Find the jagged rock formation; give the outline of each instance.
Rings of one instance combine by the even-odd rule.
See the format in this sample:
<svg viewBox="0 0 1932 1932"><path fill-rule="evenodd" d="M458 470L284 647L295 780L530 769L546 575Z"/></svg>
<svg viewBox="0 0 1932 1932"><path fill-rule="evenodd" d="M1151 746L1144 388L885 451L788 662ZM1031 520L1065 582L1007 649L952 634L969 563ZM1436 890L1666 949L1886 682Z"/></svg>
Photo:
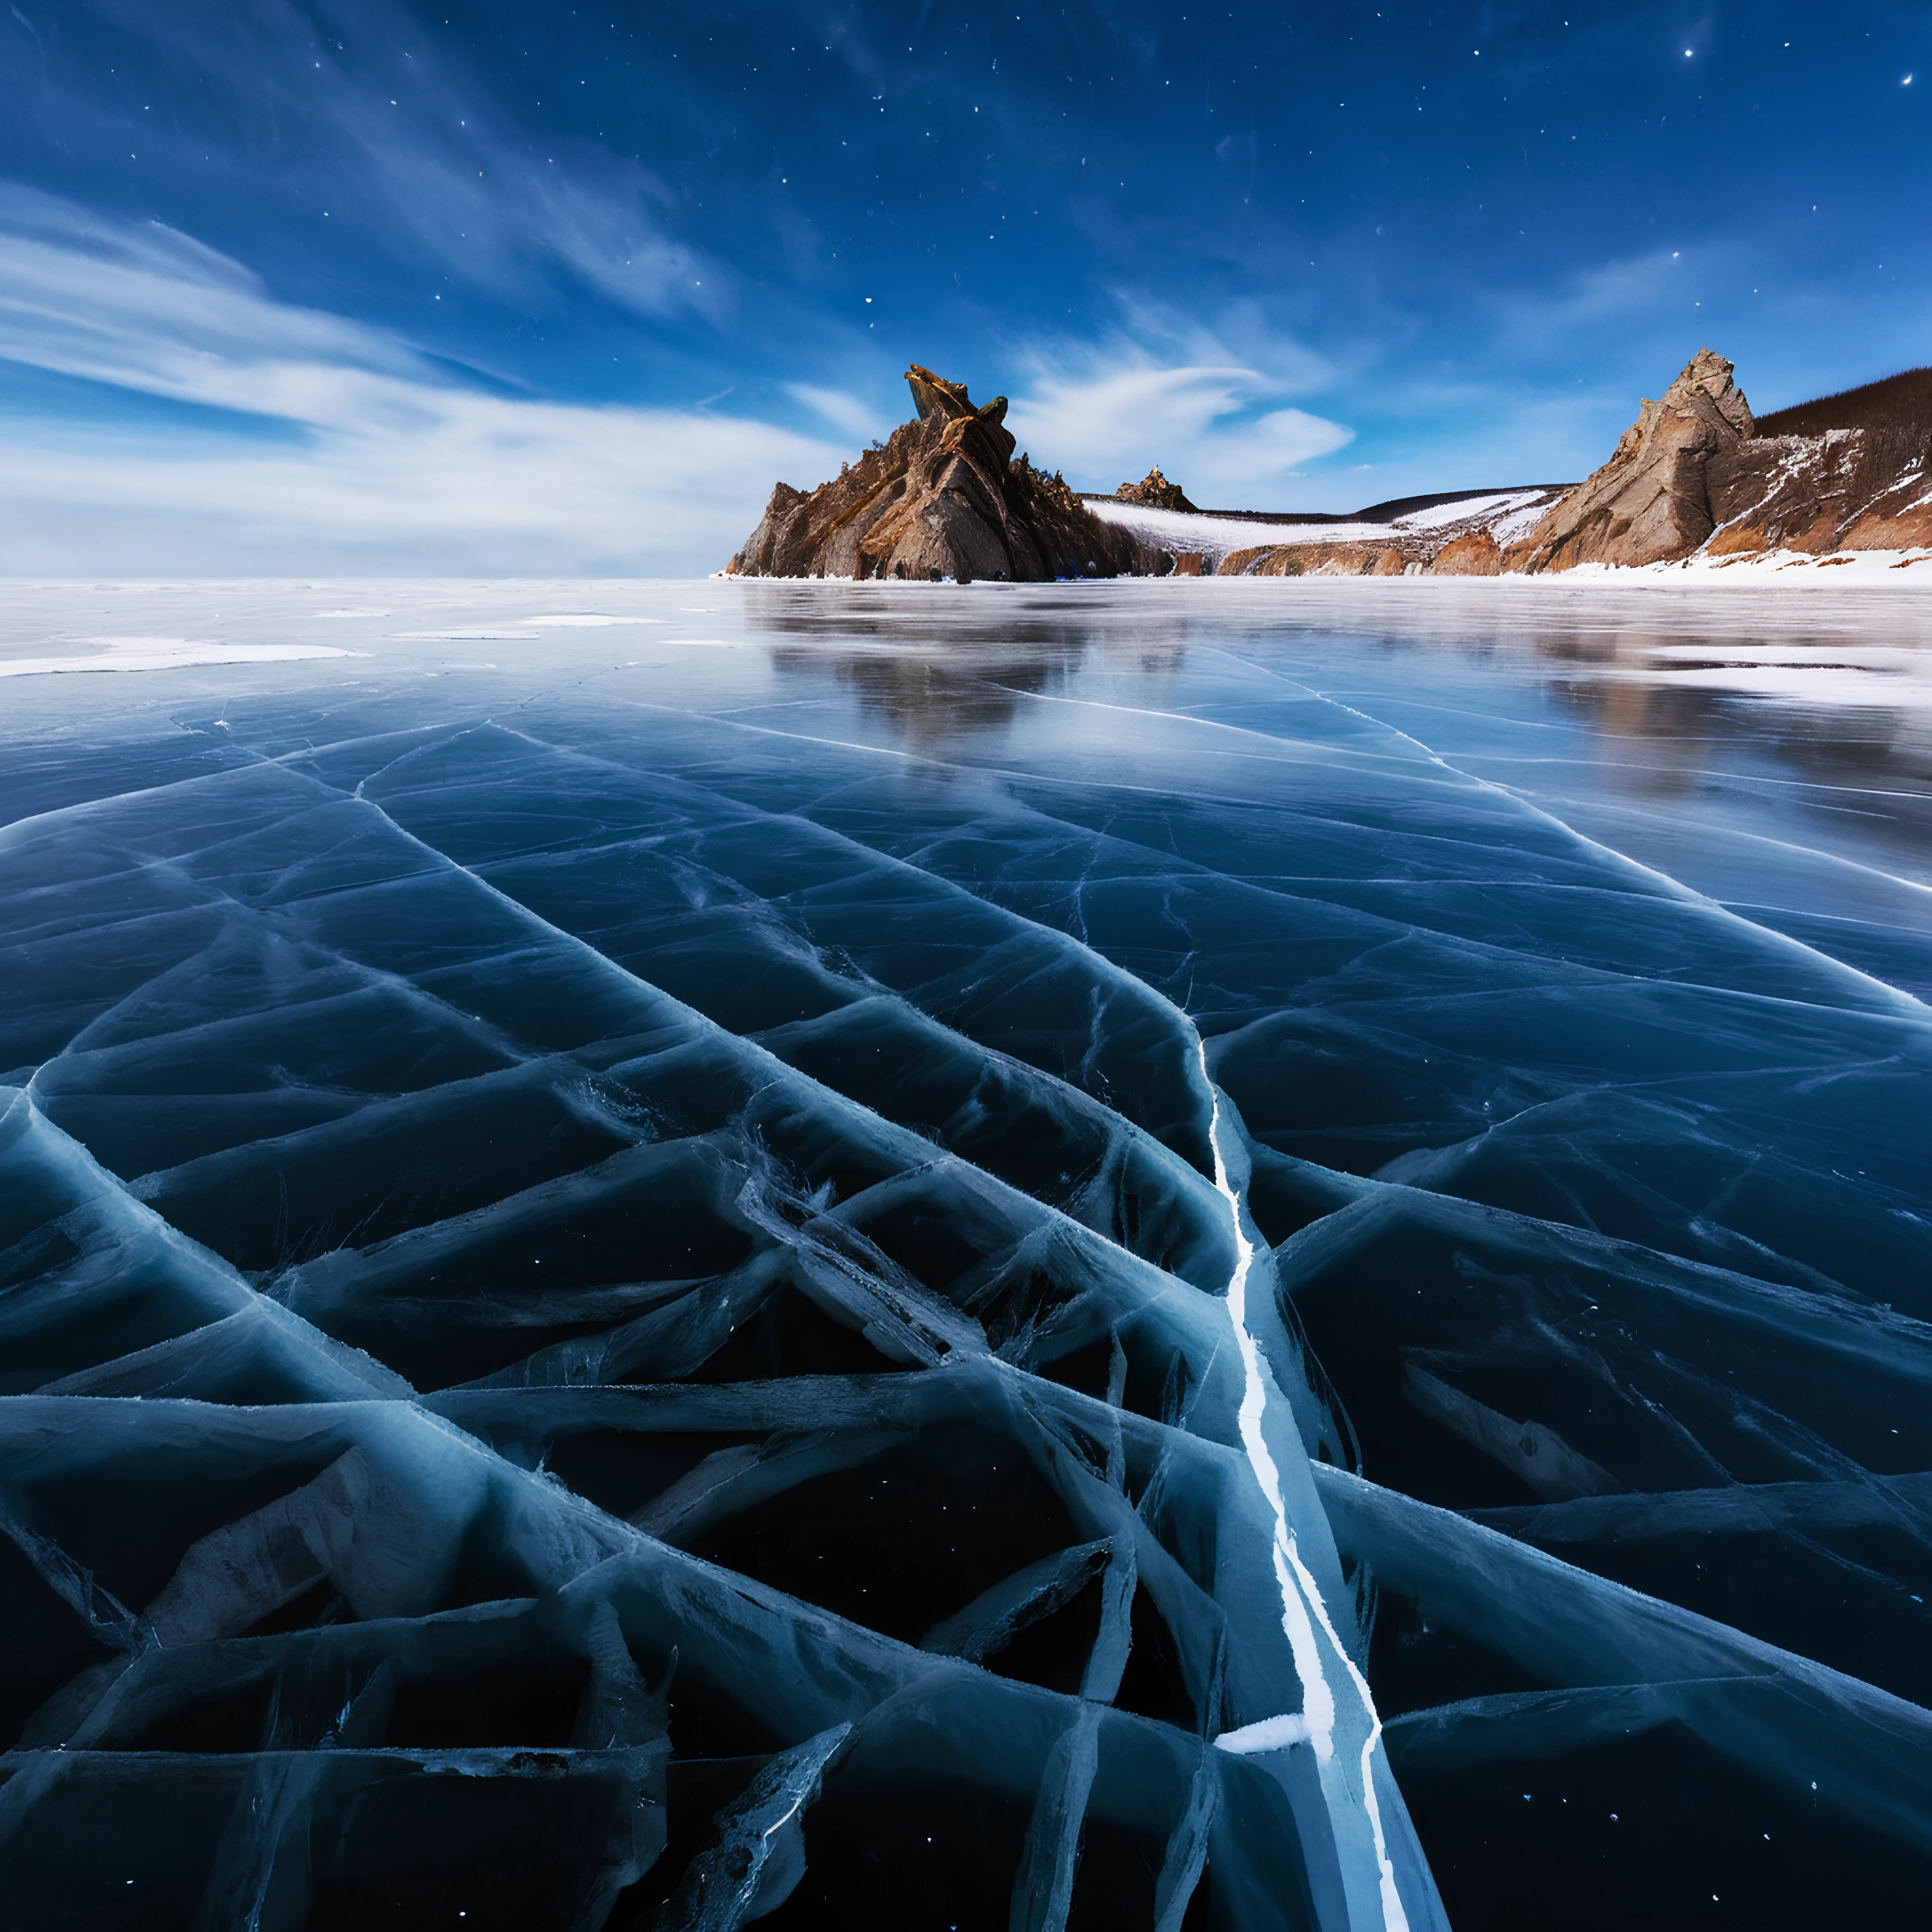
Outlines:
<svg viewBox="0 0 1932 1932"><path fill-rule="evenodd" d="M1150 469L1147 476L1138 484L1123 482L1114 494L1115 500L1145 506L1195 514L1198 508L1186 497L1180 485L1168 480L1157 466Z"/></svg>
<svg viewBox="0 0 1932 1932"><path fill-rule="evenodd" d="M1710 500L1710 472L1753 435L1754 424L1746 399L1733 381L1733 364L1701 347L1660 400L1643 399L1637 419L1625 430L1610 460L1551 509L1505 559L1508 568L1532 572L1562 570L1586 562L1639 565L1687 557L1709 539L1719 520Z"/></svg>
<svg viewBox="0 0 1932 1932"><path fill-rule="evenodd" d="M964 384L949 382L916 364L906 375L917 414L832 480L808 493L778 483L760 524L730 567L734 573L758 576L1046 581L1064 577L1159 574L1173 567L1171 558L1092 515L1060 478L1034 469L1004 427L1005 397L976 409Z"/></svg>
<svg viewBox="0 0 1932 1932"><path fill-rule="evenodd" d="M1714 558L1785 550L1811 554L1932 546L1932 371L1918 370L1754 420L1727 360L1701 349L1659 402L1647 400L1609 462L1549 512L1524 542L1507 551L1506 568L1557 571L1587 561L1631 565L1682 560L1701 551Z"/></svg>

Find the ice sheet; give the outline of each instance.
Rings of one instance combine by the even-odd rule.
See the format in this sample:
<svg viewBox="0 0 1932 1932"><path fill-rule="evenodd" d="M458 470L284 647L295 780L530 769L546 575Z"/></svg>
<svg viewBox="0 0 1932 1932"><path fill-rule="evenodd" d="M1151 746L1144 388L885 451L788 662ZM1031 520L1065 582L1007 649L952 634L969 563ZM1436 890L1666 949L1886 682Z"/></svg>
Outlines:
<svg viewBox="0 0 1932 1932"><path fill-rule="evenodd" d="M1931 1876L1932 1318L1932 904L1924 605L1894 595L1186 582L1049 587L557 584L25 586L0 624L0 662L47 656L50 637L220 637L244 653L328 610L332 658L178 662L136 679L19 678L0 720L0 1891L26 1923L633 1926L906 1923L1388 1928L1497 1922L1529 1898L1558 1923L1646 1922L1720 1896L1755 1926L1898 1918Z"/></svg>

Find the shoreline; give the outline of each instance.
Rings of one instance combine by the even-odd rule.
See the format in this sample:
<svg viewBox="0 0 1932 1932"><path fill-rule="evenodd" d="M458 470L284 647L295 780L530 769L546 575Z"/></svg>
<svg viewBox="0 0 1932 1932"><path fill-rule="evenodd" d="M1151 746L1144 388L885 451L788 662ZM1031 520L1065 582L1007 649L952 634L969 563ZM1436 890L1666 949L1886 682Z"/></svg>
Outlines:
<svg viewBox="0 0 1932 1932"><path fill-rule="evenodd" d="M1081 586L1186 584L1192 595L1209 584L1328 588L1341 584L1372 585L1384 589L1427 585L1448 592L1494 585L1565 590L1767 587L1803 590L1880 588L1897 592L1932 589L1932 546L1907 549L1834 552L1819 556L1786 550L1711 557L1700 554L1677 561L1631 566L1588 563L1560 571L1484 574L1412 571L1384 575L1318 567L1295 576L1199 574L1078 576L1034 582L978 577L962 585L950 577L939 580L748 576L724 568L656 574L604 572L575 576L541 574L304 573L256 577L0 574L0 584L16 592L92 590L115 595L137 590L303 588L320 592L342 585L419 589L441 586L496 592L512 586L759 585L772 589L838 584L853 589L915 595L940 588L1014 592ZM302 613L309 620L370 614L359 612Z"/></svg>
<svg viewBox="0 0 1932 1932"><path fill-rule="evenodd" d="M1411 566L1377 580L1391 582L1426 577L1433 580L1617 583L1695 579L1810 584L1821 572L1844 581L1901 583L1916 563L1932 566L1932 544L1901 548L1834 550L1816 554L1782 548L1715 555L1702 548L1685 557L1640 565L1582 562L1559 571L1438 572ZM1282 523L1277 543L1289 549L1348 543L1385 545L1396 532L1418 535L1454 529L1486 509L1491 533L1504 546L1526 534L1542 514L1526 490L1457 500L1387 524L1338 520L1332 524ZM1107 521L1129 529L1144 543L1177 554L1186 549L1202 556L1202 580L1218 576L1223 559L1252 544L1254 526L1220 517L1100 502L1088 506ZM1342 580L1367 573L1325 560L1282 581Z"/></svg>

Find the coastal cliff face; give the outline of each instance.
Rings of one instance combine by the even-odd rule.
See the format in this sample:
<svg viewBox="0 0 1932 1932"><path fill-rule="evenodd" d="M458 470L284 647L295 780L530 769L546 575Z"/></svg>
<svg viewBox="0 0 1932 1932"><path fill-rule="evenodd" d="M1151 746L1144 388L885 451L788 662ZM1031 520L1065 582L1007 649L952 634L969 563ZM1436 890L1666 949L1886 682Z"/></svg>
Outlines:
<svg viewBox="0 0 1932 1932"><path fill-rule="evenodd" d="M1710 538L1719 520L1711 506L1709 482L1712 462L1724 463L1754 433L1754 422L1744 396L1735 384L1731 362L1701 348L1660 400L1643 399L1637 419L1625 430L1610 460L1554 507L1504 559L1505 568L1532 572L1562 570L1586 562L1639 565L1686 557Z"/></svg>
<svg viewBox="0 0 1932 1932"><path fill-rule="evenodd" d="M1906 550L1932 544L1932 372L1916 371L1754 420L1726 359L1701 349L1659 401L1646 400L1610 461L1550 511L1526 538L1505 552L1503 568L1528 572L1563 570L1584 562L1634 565L1786 550L1814 555L1870 550Z"/></svg>
<svg viewBox="0 0 1932 1932"><path fill-rule="evenodd" d="M1042 581L1061 578L1160 574L1172 561L1094 516L1060 478L1034 469L1004 427L1005 398L976 409L964 384L949 382L916 364L906 375L917 415L831 481L808 493L778 484L761 521L730 567L732 573L752 576Z"/></svg>

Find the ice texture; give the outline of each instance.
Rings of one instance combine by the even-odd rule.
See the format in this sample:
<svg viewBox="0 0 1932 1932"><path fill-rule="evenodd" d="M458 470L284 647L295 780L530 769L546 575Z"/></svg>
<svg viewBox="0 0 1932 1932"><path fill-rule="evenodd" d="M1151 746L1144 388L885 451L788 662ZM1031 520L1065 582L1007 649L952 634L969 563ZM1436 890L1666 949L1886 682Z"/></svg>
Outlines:
<svg viewBox="0 0 1932 1932"><path fill-rule="evenodd" d="M1796 634L1738 596L1613 622L1518 592L1372 599L1226 585L1100 586L234 586L22 593L0 760L0 1926L188 1928L923 1926L1318 1929L1895 1920L1932 1880L1932 929L1920 713L1685 690L1685 652L1844 651L1858 625L1810 603ZM211 638L226 655L79 679L43 673L50 641L102 625Z"/></svg>

